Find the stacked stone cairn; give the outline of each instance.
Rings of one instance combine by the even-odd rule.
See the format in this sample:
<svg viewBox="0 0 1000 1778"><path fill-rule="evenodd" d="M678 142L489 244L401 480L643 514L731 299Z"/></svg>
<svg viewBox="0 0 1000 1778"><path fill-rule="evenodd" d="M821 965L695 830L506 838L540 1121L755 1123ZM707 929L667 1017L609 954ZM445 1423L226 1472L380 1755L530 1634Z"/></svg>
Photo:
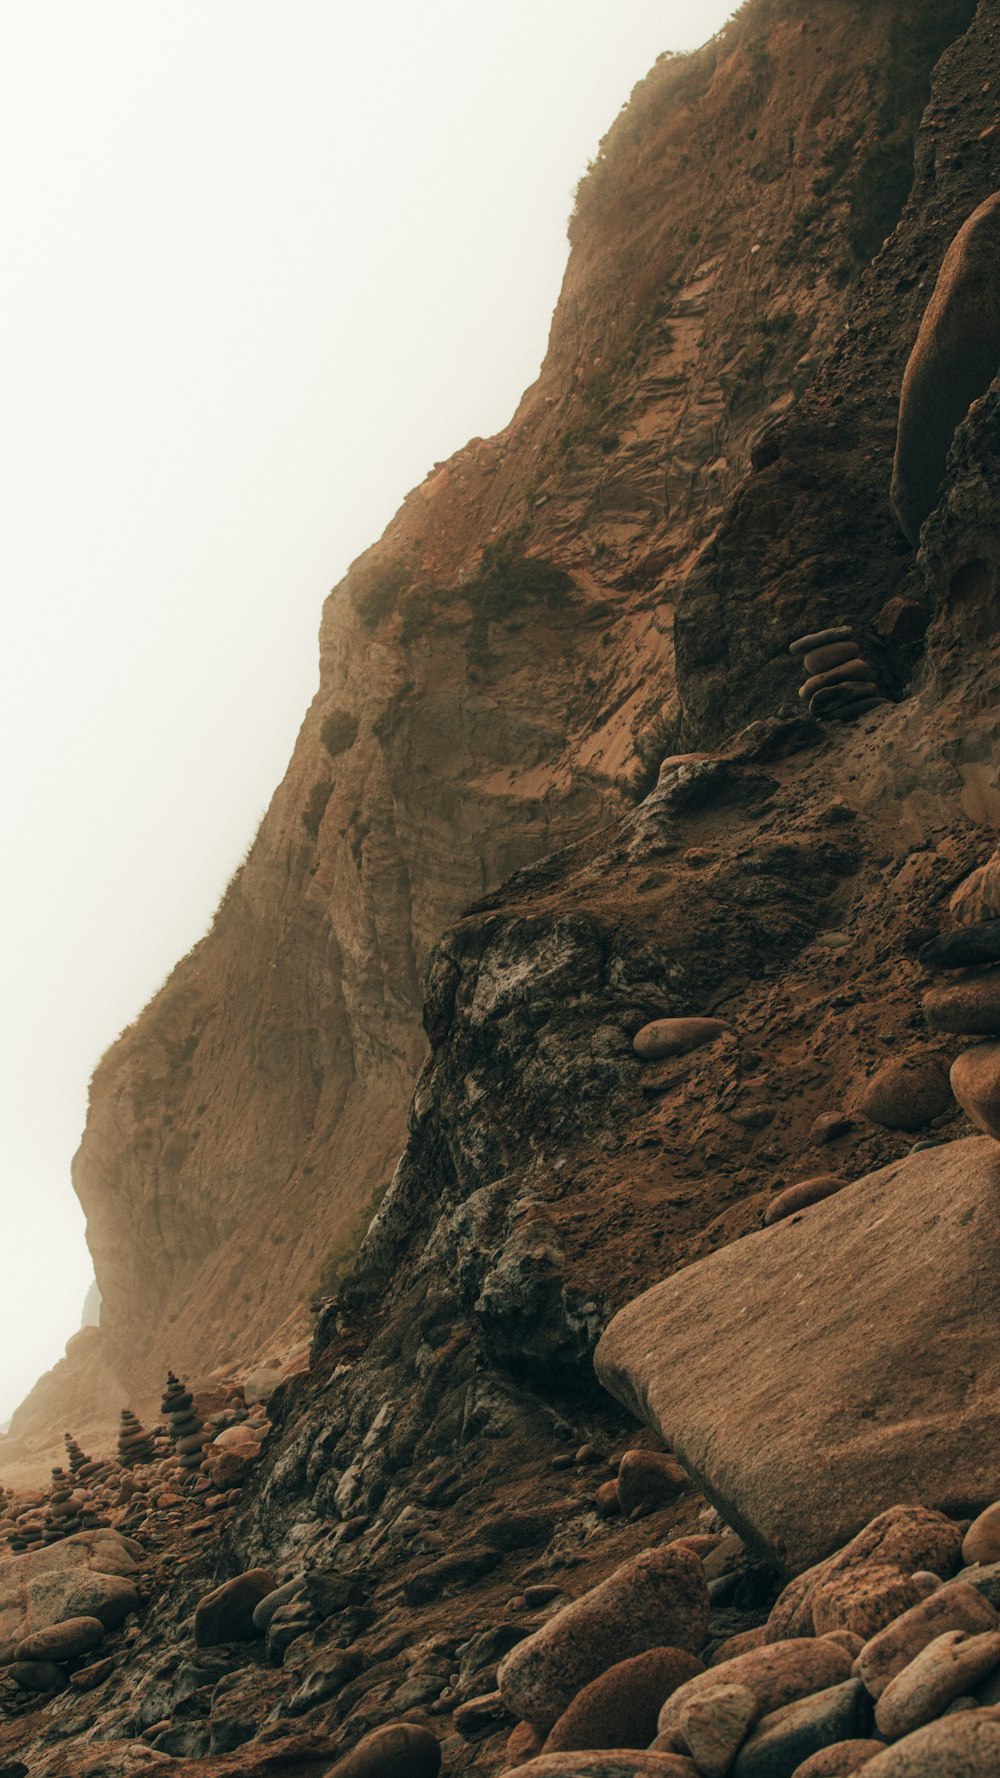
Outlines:
<svg viewBox="0 0 1000 1778"><path fill-rule="evenodd" d="M150 1462L154 1454L152 1438L144 1428L130 1408L124 1408L121 1413L121 1421L118 1438L118 1454L121 1465L127 1468Z"/></svg>
<svg viewBox="0 0 1000 1778"><path fill-rule="evenodd" d="M945 983L928 991L923 998L924 1013L931 1030L971 1038L974 1046L962 1052L951 1067L951 1090L968 1117L983 1132L1000 1142L1000 849L991 859L962 883L951 898L950 910L955 927L924 946L919 957L926 968L945 973Z"/></svg>
<svg viewBox="0 0 1000 1778"><path fill-rule="evenodd" d="M200 1417L195 1410L192 1396L186 1385L170 1371L161 1405L161 1412L167 1419L168 1429L175 1446L178 1466L185 1470L196 1470L201 1466L203 1448L209 1435Z"/></svg>
<svg viewBox="0 0 1000 1778"><path fill-rule="evenodd" d="M12 1554L17 1555L42 1548L44 1543L45 1519L41 1495L36 1497L34 1501L18 1513L13 1529L8 1535L8 1541Z"/></svg>
<svg viewBox="0 0 1000 1778"><path fill-rule="evenodd" d="M64 1439L70 1471L75 1481L79 1486L87 1488L99 1487L111 1474L111 1465L104 1461L87 1456L71 1433L65 1432Z"/></svg>
<svg viewBox="0 0 1000 1778"><path fill-rule="evenodd" d="M801 660L807 677L798 694L808 706L810 714L817 719L844 722L853 721L887 701L878 690L871 666L864 658L855 630L847 624L824 629L793 641L789 646L789 652Z"/></svg>
<svg viewBox="0 0 1000 1778"><path fill-rule="evenodd" d="M72 1475L61 1467L52 1468L51 1477L52 1484L45 1516L44 1543L49 1544L59 1541L81 1529L80 1509L86 1497L75 1488Z"/></svg>

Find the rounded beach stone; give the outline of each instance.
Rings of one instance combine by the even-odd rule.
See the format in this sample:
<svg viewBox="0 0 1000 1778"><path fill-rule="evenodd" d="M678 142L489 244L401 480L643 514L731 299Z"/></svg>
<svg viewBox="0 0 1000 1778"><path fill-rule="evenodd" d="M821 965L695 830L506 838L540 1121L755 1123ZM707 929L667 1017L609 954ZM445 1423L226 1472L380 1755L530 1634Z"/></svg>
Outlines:
<svg viewBox="0 0 1000 1778"><path fill-rule="evenodd" d="M686 1757L669 1751L596 1750L582 1752L543 1754L517 1769L521 1778L700 1778L696 1764ZM335 1768L330 1778L340 1778Z"/></svg>
<svg viewBox="0 0 1000 1778"><path fill-rule="evenodd" d="M631 1748L646 1749L657 1732L658 1713L667 1697L682 1684L704 1670L699 1659L686 1651L666 1647L652 1649L614 1665L580 1691L554 1725L541 1751L545 1753L566 1751Z"/></svg>
<svg viewBox="0 0 1000 1778"><path fill-rule="evenodd" d="M942 934L922 945L918 953L918 960L924 968L954 969L1000 961L1000 919L992 919L959 928L955 931Z"/></svg>
<svg viewBox="0 0 1000 1778"><path fill-rule="evenodd" d="M726 1032L727 1026L720 1020L706 1017L679 1017L657 1019L643 1026L633 1039L633 1049L640 1058L647 1061L658 1060L686 1053L709 1043Z"/></svg>
<svg viewBox="0 0 1000 1778"><path fill-rule="evenodd" d="M67 1619L29 1635L19 1643L15 1652L17 1659L60 1662L73 1659L95 1650L105 1638L105 1627L97 1617L85 1615Z"/></svg>
<svg viewBox="0 0 1000 1778"><path fill-rule="evenodd" d="M759 1715L769 1714L800 1698L843 1682L851 1677L852 1659L847 1652L823 1640L808 1638L799 1638L783 1642L766 1644L709 1669L678 1689L665 1703L660 1713L658 1727L660 1733L674 1732L689 1701L721 1685L745 1686L755 1698Z"/></svg>
<svg viewBox="0 0 1000 1778"><path fill-rule="evenodd" d="M327 1778L436 1778L441 1766L441 1748L436 1736L426 1727L412 1723L386 1724L365 1736L348 1754L327 1769Z"/></svg>
<svg viewBox="0 0 1000 1778"><path fill-rule="evenodd" d="M808 701L831 687L838 687L854 682L872 683L870 667L859 654L855 654L849 661L826 672L814 674L807 679L799 689L800 700Z"/></svg>
<svg viewBox="0 0 1000 1778"><path fill-rule="evenodd" d="M963 1539L962 1557L965 1565L988 1564L1000 1561L1000 1500L986 1508L970 1525Z"/></svg>
<svg viewBox="0 0 1000 1778"><path fill-rule="evenodd" d="M841 1629L825 1633L823 1639L843 1649L856 1661L857 1657L864 1645L863 1639L855 1632L849 1630Z"/></svg>
<svg viewBox="0 0 1000 1778"><path fill-rule="evenodd" d="M740 1749L732 1769L733 1778L771 1778L790 1773L806 1758L836 1742L869 1735L872 1731L872 1706L861 1682L852 1678L837 1685L798 1699L761 1719Z"/></svg>
<svg viewBox="0 0 1000 1778"><path fill-rule="evenodd" d="M708 1628L709 1599L701 1560L688 1550L666 1547L646 1551L620 1567L606 1580L571 1603L503 1657L496 1679L505 1702L517 1715L548 1731L584 1686L622 1660L656 1647L677 1647L692 1653L703 1644Z"/></svg>
<svg viewBox="0 0 1000 1778"><path fill-rule="evenodd" d="M529 1723L521 1722L513 1729L506 1743L506 1759L510 1767L519 1766L540 1753L542 1746L542 1735Z"/></svg>
<svg viewBox="0 0 1000 1778"><path fill-rule="evenodd" d="M867 1083L860 1101L860 1110L868 1120L884 1128L913 1132L922 1128L951 1107L951 1098L947 1069L944 1063L933 1057L912 1058L902 1058L888 1062L875 1073Z"/></svg>
<svg viewBox="0 0 1000 1778"><path fill-rule="evenodd" d="M47 1694L61 1692L66 1686L66 1675L60 1666L50 1661L32 1660L17 1660L10 1663L5 1670L11 1679L24 1691Z"/></svg>
<svg viewBox="0 0 1000 1778"><path fill-rule="evenodd" d="M789 652L794 656L805 656L820 648L851 641L857 644L857 637L854 628L848 625L840 625L826 628L802 637L789 644Z"/></svg>
<svg viewBox="0 0 1000 1778"><path fill-rule="evenodd" d="M638 1509L655 1511L667 1504L691 1485L690 1477L674 1457L668 1454L642 1450L629 1450L622 1457L617 1476L617 1491L621 1511L627 1518Z"/></svg>
<svg viewBox="0 0 1000 1778"><path fill-rule="evenodd" d="M709 1669L716 1669L723 1664L765 1644L766 1637L766 1626L761 1625L750 1630L741 1632L724 1640L712 1651L708 1663Z"/></svg>
<svg viewBox="0 0 1000 1778"><path fill-rule="evenodd" d="M831 685L822 686L813 693L809 700L809 711L812 716L834 716L857 705L870 701L878 696L877 688L870 675L870 670L866 667L865 678Z"/></svg>
<svg viewBox="0 0 1000 1778"><path fill-rule="evenodd" d="M797 1183L778 1193L767 1206L764 1217L765 1226L770 1226L813 1204L824 1200L840 1191L848 1182L839 1176L831 1174L821 1174Z"/></svg>
<svg viewBox="0 0 1000 1778"><path fill-rule="evenodd" d="M882 1512L836 1553L795 1577L781 1593L767 1620L766 1636L769 1643L820 1633L814 1621L814 1599L820 1586L833 1577L857 1574L874 1564L895 1569L908 1577L916 1570L927 1569L948 1578L953 1572L960 1558L961 1533L956 1525L939 1511L919 1506L897 1505ZM900 1610L917 1603L922 1594L916 1589ZM884 1624L879 1624L865 1634L864 1641ZM833 1624L827 1628L853 1627Z"/></svg>
<svg viewBox="0 0 1000 1778"><path fill-rule="evenodd" d="M794 1770L791 1778L850 1778L864 1766L865 1762L884 1751L884 1742L869 1739L853 1739L836 1743L813 1754Z"/></svg>
<svg viewBox="0 0 1000 1778"><path fill-rule="evenodd" d="M927 1646L946 1631L959 1630L972 1635L1000 1629L1000 1617L990 1603L967 1582L957 1581L935 1591L893 1621L866 1643L856 1658L854 1669L874 1699L878 1699L893 1679Z"/></svg>
<svg viewBox="0 0 1000 1778"><path fill-rule="evenodd" d="M909 1576L894 1567L874 1563L846 1572L836 1573L819 1582L813 1593L812 1614L815 1631L819 1637L834 1629L850 1629L868 1640L895 1618L919 1602L921 1594Z"/></svg>
<svg viewBox="0 0 1000 1778"><path fill-rule="evenodd" d="M830 669L857 658L859 653L858 646L854 641L843 641L825 645L806 654L802 659L803 669L810 675L826 672Z"/></svg>
<svg viewBox="0 0 1000 1778"><path fill-rule="evenodd" d="M208 1647L234 1641L247 1641L255 1639L254 1613L258 1604L276 1588L277 1583L269 1570L259 1568L250 1570L225 1582L202 1598L196 1609L194 1628L195 1642L198 1647Z"/></svg>
<svg viewBox="0 0 1000 1778"><path fill-rule="evenodd" d="M1000 918L1000 847L989 860L966 878L953 893L949 905L949 911L959 927L977 926Z"/></svg>
<svg viewBox="0 0 1000 1778"><path fill-rule="evenodd" d="M976 1127L995 1140L1000 1140L1000 1042L986 1042L974 1046L957 1057L952 1066L950 1077L951 1089L957 1102Z"/></svg>
<svg viewBox="0 0 1000 1778"><path fill-rule="evenodd" d="M876 1705L875 1720L879 1733L894 1740L909 1734L940 1716L952 1701L966 1694L1000 1663L1000 1632L993 1631L971 1636L960 1630L951 1630L934 1639L887 1685Z"/></svg>
<svg viewBox="0 0 1000 1778"><path fill-rule="evenodd" d="M946 1718L917 1731L894 1746L881 1752L860 1769L865 1778L995 1778L1000 1769L1000 1709L985 1709Z"/></svg>
<svg viewBox="0 0 1000 1778"><path fill-rule="evenodd" d="M603 1483L597 1488L594 1499L595 1510L600 1518L606 1519L619 1515L622 1509L618 1493L617 1480L610 1480Z"/></svg>
<svg viewBox="0 0 1000 1778"><path fill-rule="evenodd" d="M674 1732L693 1759L704 1778L725 1778L739 1749L759 1714L757 1701L752 1691L741 1685L719 1683L688 1700L680 1713Z"/></svg>
<svg viewBox="0 0 1000 1778"><path fill-rule="evenodd" d="M1000 1034L1000 968L990 967L975 970L949 985L931 990L924 994L922 1002L925 1017L931 1029L972 1036L981 1035L987 1036Z"/></svg>

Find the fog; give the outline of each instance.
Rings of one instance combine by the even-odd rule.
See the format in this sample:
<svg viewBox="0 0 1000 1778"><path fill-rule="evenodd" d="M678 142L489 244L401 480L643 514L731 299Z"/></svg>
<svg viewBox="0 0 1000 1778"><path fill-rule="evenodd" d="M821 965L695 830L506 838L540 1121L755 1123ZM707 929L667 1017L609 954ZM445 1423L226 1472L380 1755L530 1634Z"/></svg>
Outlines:
<svg viewBox="0 0 1000 1778"><path fill-rule="evenodd" d="M437 459L504 425L539 367L566 257L565 227L576 183L627 93L663 50L695 47L721 26L732 6L641 0L511 0L490 9L455 0L355 5L343 0L171 0L9 0L0 7L0 218L3 240L0 444L3 499L3 966L0 1147L3 1277L0 1295L0 1422L77 1328L92 1269L68 1169L85 1117L87 1081L101 1054L201 934L284 769L317 679L316 634L323 597Z"/></svg>

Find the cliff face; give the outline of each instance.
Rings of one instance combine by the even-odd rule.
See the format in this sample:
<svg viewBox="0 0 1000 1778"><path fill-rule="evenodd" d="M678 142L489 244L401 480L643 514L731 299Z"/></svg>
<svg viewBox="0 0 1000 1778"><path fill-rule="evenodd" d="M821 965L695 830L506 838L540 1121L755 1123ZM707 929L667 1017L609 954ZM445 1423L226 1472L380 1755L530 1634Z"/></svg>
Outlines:
<svg viewBox="0 0 1000 1778"><path fill-rule="evenodd" d="M823 0L808 10L757 0L702 53L660 61L611 130L578 197L569 264L544 367L506 431L437 467L326 603L320 639L321 682L284 781L210 931L99 1065L75 1174L104 1301L102 1326L112 1362L135 1389L150 1385L166 1363L198 1368L273 1339L307 1294L323 1261L352 1246L402 1147L406 1104L423 1055L419 976L434 942L465 905L517 869L619 818L678 733L719 732L758 703L758 671L783 647L791 611L839 597L848 557L832 548L824 470L796 468L822 435L856 473L838 481L836 523L851 527L861 480L878 546L860 573L851 556L851 610L874 607L901 578L900 551L876 488L900 362L934 253L962 199L928 206L916 258L909 248L903 290L890 274L843 344L864 257L905 197L907 157L937 51L969 20L969 3L930 10ZM939 119L921 133L920 180L942 156L954 120ZM839 369L838 414L830 420L829 391L795 406L825 360ZM774 424L795 408L773 469L743 485L753 450L770 456ZM969 190L989 181L990 148L966 169ZM680 603L681 675L674 668L674 608ZM709 547L735 490L722 541Z"/></svg>

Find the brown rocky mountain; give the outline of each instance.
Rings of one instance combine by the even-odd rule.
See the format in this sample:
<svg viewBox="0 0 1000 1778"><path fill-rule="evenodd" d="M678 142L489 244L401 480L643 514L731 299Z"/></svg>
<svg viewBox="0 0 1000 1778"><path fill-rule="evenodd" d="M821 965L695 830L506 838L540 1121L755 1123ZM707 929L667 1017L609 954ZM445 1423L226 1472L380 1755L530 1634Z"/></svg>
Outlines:
<svg viewBox="0 0 1000 1778"><path fill-rule="evenodd" d="M972 301L967 325L924 335L907 387L954 363L977 394L945 464L931 434L906 439L932 486L943 475L914 555L889 505L901 385L943 258L968 217L1000 188L1000 4L755 0L697 57L661 61L636 92L583 185L543 372L497 440L472 442L406 501L383 539L330 596L321 631L321 686L288 772L212 928L95 1074L77 1172L103 1298L98 1359L139 1403L170 1364L198 1373L185 1454L197 1464L204 1417L223 1440L199 1469L155 1461L3 1506L15 1563L0 1562L0 1619L11 1648L0 1776L130 1773L167 1758L183 1773L334 1770L370 1733L383 1736L342 1778L485 1773L548 1758L529 1778L976 1778L1000 1763L1000 1467L996 1455L999 398ZM286 1352L327 1261L311 1355L238 1389L254 1357ZM52 1379L13 1427L29 1457L71 1381ZM45 1580L51 1545L86 1551L86 1579ZM721 1662L728 1714L705 1716L701 1664ZM63 1629L71 1583L113 1619ZM789 643L837 628L806 650L807 709ZM51 1537L69 1514L102 1542Z"/></svg>

